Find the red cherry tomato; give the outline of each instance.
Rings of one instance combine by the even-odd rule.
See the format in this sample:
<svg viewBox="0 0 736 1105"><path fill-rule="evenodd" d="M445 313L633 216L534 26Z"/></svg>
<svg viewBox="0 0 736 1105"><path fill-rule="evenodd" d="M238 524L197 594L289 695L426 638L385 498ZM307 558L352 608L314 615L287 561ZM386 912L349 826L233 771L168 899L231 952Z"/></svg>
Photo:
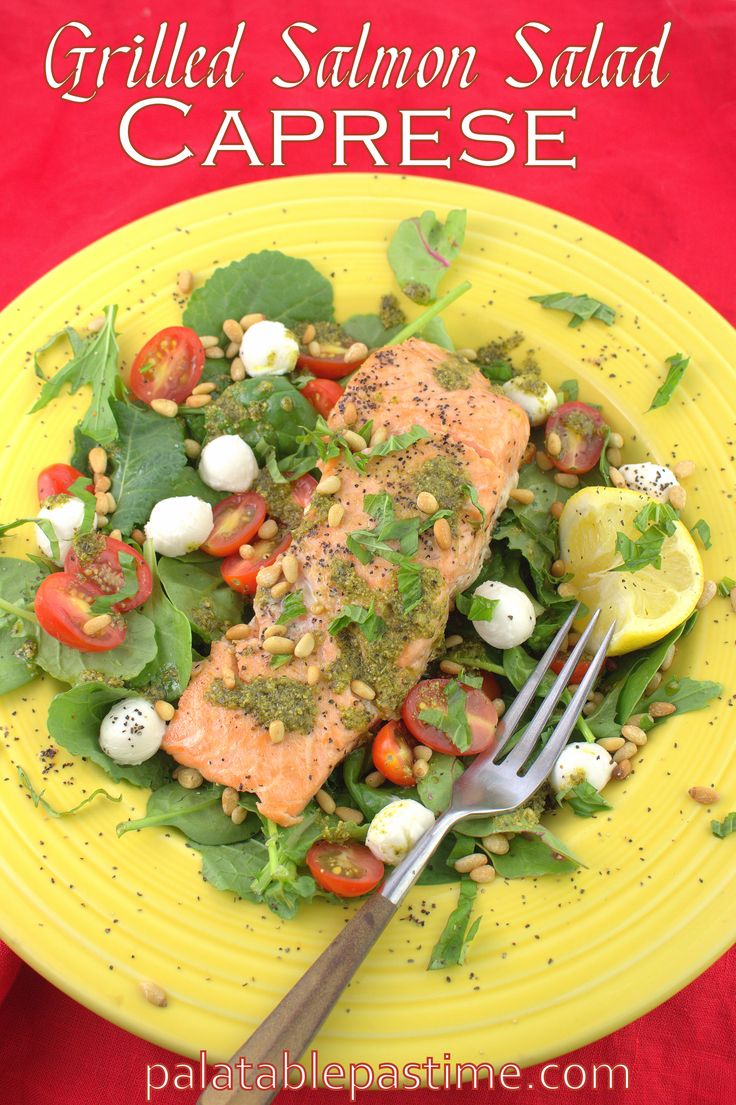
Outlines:
<svg viewBox="0 0 736 1105"><path fill-rule="evenodd" d="M312 497L318 481L312 476L308 474L301 477L293 484L292 495L298 505L304 509L310 504Z"/></svg>
<svg viewBox="0 0 736 1105"><path fill-rule="evenodd" d="M234 590L242 594L255 595L257 587L256 577L261 568L268 566L274 562L289 546L291 542L291 534L287 533L279 535L273 540L261 540L254 544L255 554L251 559L241 558L238 554L229 556L223 559L221 563L221 573L226 583Z"/></svg>
<svg viewBox="0 0 736 1105"><path fill-rule="evenodd" d="M319 885L328 891L342 897L355 897L363 895L374 889L382 879L384 874L384 864L364 845L352 842L344 844L319 841L309 848L306 859L310 872Z"/></svg>
<svg viewBox="0 0 736 1105"><path fill-rule="evenodd" d="M385 724L375 736L372 747L372 757L375 768L390 781L400 786L411 786L416 782L412 771L414 743L401 721L393 720Z"/></svg>
<svg viewBox="0 0 736 1105"><path fill-rule="evenodd" d="M437 708L446 713L447 709L445 690L450 681L446 677L421 681L409 692L402 707L402 718L411 735L418 741L437 751L454 755L474 755L488 748L494 741L498 719L497 712L491 700L479 689L466 687L466 714L471 732L471 743L468 749L460 751L442 730L429 725L420 719L419 714L427 708Z"/></svg>
<svg viewBox="0 0 736 1105"><path fill-rule="evenodd" d="M80 584L91 589L94 595L112 594L122 586L124 578L119 558L121 553L128 554L136 560L136 571L138 587L136 594L115 604L112 609L118 613L123 613L142 605L152 593L152 576L150 568L141 554L131 546L113 538L100 535L101 539L100 550L93 559L81 561L73 545L68 552L64 564L65 573L79 580Z"/></svg>
<svg viewBox="0 0 736 1105"><path fill-rule="evenodd" d="M482 674L482 692L492 701L497 698L502 698L502 692L501 687L495 675L491 673L486 672Z"/></svg>
<svg viewBox="0 0 736 1105"><path fill-rule="evenodd" d="M84 478L84 474L72 466L64 463L57 463L43 469L39 474L37 480L37 487L39 503L42 504L48 497L68 492L69 488L79 479ZM90 482L85 489L93 493L93 486Z"/></svg>
<svg viewBox="0 0 736 1105"><path fill-rule="evenodd" d="M344 362L344 351L335 346L335 354L315 357L306 353L300 353L298 360L298 365L321 379L338 380L354 372L363 361Z"/></svg>
<svg viewBox="0 0 736 1105"><path fill-rule="evenodd" d="M590 661L581 660L574 668L571 676L568 681L568 686L579 684L590 667ZM567 660L567 656L561 655L553 660L550 667L555 674L559 674L562 670Z"/></svg>
<svg viewBox="0 0 736 1105"><path fill-rule="evenodd" d="M309 381L300 388L301 392L322 417L326 419L332 409L343 395L343 389L336 380L328 379L314 379Z"/></svg>
<svg viewBox="0 0 736 1105"><path fill-rule="evenodd" d="M266 518L267 508L266 501L256 492L235 493L216 504L213 510L214 518L213 528L205 543L201 547L204 552L216 557L225 557L236 553L242 544L249 543L257 533Z"/></svg>
<svg viewBox="0 0 736 1105"><path fill-rule="evenodd" d="M84 633L83 626L93 615L89 606L100 591L82 582L78 578L63 571L49 575L42 582L34 599L34 610L42 629L63 644L84 652L96 652L109 651L123 642L126 634L126 626L122 617L114 617L111 624L93 636Z"/></svg>
<svg viewBox="0 0 736 1105"><path fill-rule="evenodd" d="M131 371L130 386L137 398L148 404L155 399L165 398L181 403L189 396L201 377L205 359L205 353L201 341L194 331L186 327L168 327L157 333L144 345L135 358Z"/></svg>
<svg viewBox="0 0 736 1105"><path fill-rule="evenodd" d="M583 474L591 470L598 463L602 450L605 437L604 425L601 413L594 408L583 403L574 401L562 404L549 416L545 428L545 446L550 459L557 469L570 474ZM549 437L553 431L560 437L562 447L558 455L550 454L547 444Z"/></svg>

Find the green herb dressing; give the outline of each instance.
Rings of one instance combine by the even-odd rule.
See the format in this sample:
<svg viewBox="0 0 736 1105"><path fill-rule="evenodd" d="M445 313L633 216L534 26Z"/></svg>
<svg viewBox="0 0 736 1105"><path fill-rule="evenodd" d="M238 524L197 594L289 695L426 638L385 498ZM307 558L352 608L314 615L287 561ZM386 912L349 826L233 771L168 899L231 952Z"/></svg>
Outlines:
<svg viewBox="0 0 736 1105"><path fill-rule="evenodd" d="M316 719L316 697L313 689L305 684L284 676L258 678L249 683L241 683L233 689L227 688L221 680L214 680L205 697L211 703L231 709L239 709L252 716L266 728L273 720L281 720L288 731L308 733L313 730Z"/></svg>
<svg viewBox="0 0 736 1105"><path fill-rule="evenodd" d="M459 358L451 358L441 364L433 367L432 372L438 384L447 391L470 390L473 368L471 364L462 362Z"/></svg>

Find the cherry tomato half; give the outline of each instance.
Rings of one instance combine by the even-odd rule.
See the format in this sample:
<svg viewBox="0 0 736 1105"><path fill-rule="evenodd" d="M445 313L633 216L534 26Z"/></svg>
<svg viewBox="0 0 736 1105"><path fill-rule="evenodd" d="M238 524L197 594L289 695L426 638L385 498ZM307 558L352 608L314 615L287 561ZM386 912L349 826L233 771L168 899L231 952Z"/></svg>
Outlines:
<svg viewBox="0 0 736 1105"><path fill-rule="evenodd" d="M253 491L233 494L221 501L213 507L214 521L213 528L205 543L201 547L203 551L214 557L226 557L238 552L239 546L252 541L266 518L267 505L263 497Z"/></svg>
<svg viewBox="0 0 736 1105"><path fill-rule="evenodd" d="M221 573L226 583L234 590L242 594L255 595L257 587L256 577L260 569L273 563L291 544L291 533L277 535L274 540L260 540L254 544L255 555L249 559L244 559L237 554L226 557L221 562Z"/></svg>
<svg viewBox="0 0 736 1105"><path fill-rule="evenodd" d="M416 782L412 771L414 743L401 721L393 720L382 726L375 736L372 747L372 757L375 768L390 781L400 786L411 786Z"/></svg>
<svg viewBox="0 0 736 1105"><path fill-rule="evenodd" d="M84 652L96 652L109 651L123 642L126 634L126 623L117 615L105 629L93 636L84 633L83 626L93 615L89 606L99 593L95 588L81 582L79 578L62 571L51 574L42 581L34 599L34 610L42 629L63 644Z"/></svg>
<svg viewBox="0 0 736 1105"><path fill-rule="evenodd" d="M590 661L581 660L574 668L567 685L572 686L579 684L590 667ZM556 674L560 674L568 657L564 655L560 655L552 661L550 668Z"/></svg>
<svg viewBox="0 0 736 1105"><path fill-rule="evenodd" d="M494 674L487 672L482 672L482 692L491 700L502 697L502 692L500 684Z"/></svg>
<svg viewBox="0 0 736 1105"><path fill-rule="evenodd" d="M301 392L322 417L326 419L332 409L343 395L343 389L337 381L332 379L314 379L309 381L300 388Z"/></svg>
<svg viewBox="0 0 736 1105"><path fill-rule="evenodd" d="M301 477L293 484L292 495L298 505L304 509L310 504L315 489L318 481L312 476L308 474Z"/></svg>
<svg viewBox="0 0 736 1105"><path fill-rule="evenodd" d="M562 446L558 455L553 455L547 450L550 459L558 470L573 474L583 474L591 470L599 461L605 438L604 423L600 412L587 404L575 401L562 404L549 416L545 428L545 447L552 431L559 436Z"/></svg>
<svg viewBox="0 0 736 1105"><path fill-rule="evenodd" d="M72 466L64 463L57 463L43 469L39 474L37 480L37 487L39 503L42 504L48 497L68 492L69 488L80 478L85 478L84 474ZM85 489L93 493L94 486L90 483Z"/></svg>
<svg viewBox="0 0 736 1105"><path fill-rule="evenodd" d="M466 687L466 714L471 732L471 743L468 749L460 751L442 730L429 725L420 719L419 714L427 708L437 708L446 713L447 709L445 690L451 680L444 678L422 680L409 692L402 707L402 718L411 735L418 741L437 751L454 755L474 755L488 748L494 741L498 719L497 712L491 700L479 689Z"/></svg>
<svg viewBox="0 0 736 1105"><path fill-rule="evenodd" d="M343 844L319 841L309 848L306 859L310 872L320 886L326 890L341 897L355 897L363 895L374 889L382 879L384 874L384 864L364 845L352 842Z"/></svg>
<svg viewBox="0 0 736 1105"><path fill-rule="evenodd" d="M336 345L323 347L324 356L316 357L304 352L299 352L298 365L321 379L338 380L348 375L356 370L362 362L362 360L346 362L344 358L345 349Z"/></svg>
<svg viewBox="0 0 736 1105"><path fill-rule="evenodd" d="M130 386L137 398L148 404L155 399L165 398L181 403L189 396L201 377L205 360L205 353L201 341L194 331L186 327L168 327L157 333L144 345L135 358L131 371Z"/></svg>
<svg viewBox="0 0 736 1105"><path fill-rule="evenodd" d="M111 537L99 535L99 551L92 559L80 560L73 544L64 561L64 572L80 581L82 585L91 589L93 595L111 594L120 589L124 582L124 578L119 557L122 552L135 558L138 589L136 594L122 600L113 606L113 612L123 613L142 605L149 597L152 591L152 576L150 568L141 554L131 546Z"/></svg>

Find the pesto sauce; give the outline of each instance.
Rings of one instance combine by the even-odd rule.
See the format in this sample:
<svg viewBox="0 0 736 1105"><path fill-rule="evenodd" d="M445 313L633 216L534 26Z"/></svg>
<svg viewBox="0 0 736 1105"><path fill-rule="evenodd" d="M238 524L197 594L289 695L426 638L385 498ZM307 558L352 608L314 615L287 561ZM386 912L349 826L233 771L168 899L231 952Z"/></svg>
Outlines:
<svg viewBox="0 0 736 1105"><path fill-rule="evenodd" d="M386 330L390 330L397 326L404 326L407 321L407 317L402 309L396 296L392 294L386 294L381 299L379 312L379 316L381 323Z"/></svg>
<svg viewBox="0 0 736 1105"><path fill-rule="evenodd" d="M471 387L471 378L473 370L472 365L463 363L459 358L453 358L433 367L433 375L441 387L448 391L467 390Z"/></svg>
<svg viewBox="0 0 736 1105"><path fill-rule="evenodd" d="M205 598L195 607L190 610L190 620L207 633L213 638L219 636L229 627L229 623L217 616L213 609L211 600Z"/></svg>
<svg viewBox="0 0 736 1105"><path fill-rule="evenodd" d="M241 683L233 689L227 689L221 680L215 680L206 693L206 699L216 705L232 709L239 709L252 716L265 728L274 720L281 720L288 731L308 733L314 728L316 717L316 698L313 688L286 676L259 677L249 683Z"/></svg>
<svg viewBox="0 0 736 1105"><path fill-rule="evenodd" d="M103 534L96 532L90 532L82 534L77 533L74 537L72 543L73 548L81 567L85 568L95 560L106 547L106 540ZM119 577L121 573L117 573Z"/></svg>
<svg viewBox="0 0 736 1105"><path fill-rule="evenodd" d="M298 525L293 528L292 535L295 542L309 534L312 529L325 523L331 506L335 500L329 495L314 495L306 513L300 517Z"/></svg>
<svg viewBox="0 0 736 1105"><path fill-rule="evenodd" d="M456 512L467 498L468 475L458 463L449 458L439 455L424 462L415 474L415 493L426 492L433 494L437 501L440 509L446 509Z"/></svg>
<svg viewBox="0 0 736 1105"><path fill-rule="evenodd" d="M374 714L365 708L358 706L351 706L339 710L341 720L346 729L360 733L368 729L374 718Z"/></svg>
<svg viewBox="0 0 736 1105"><path fill-rule="evenodd" d="M518 390L528 395L543 398L547 395L547 384L540 376L534 373L526 372L513 378L513 386Z"/></svg>
<svg viewBox="0 0 736 1105"><path fill-rule="evenodd" d="M257 492L266 500L269 515L277 519L291 531L295 530L301 523L303 519L303 511L293 498L292 485L288 483L282 484L276 484L271 477L267 469L262 469L259 473L253 486L253 490Z"/></svg>

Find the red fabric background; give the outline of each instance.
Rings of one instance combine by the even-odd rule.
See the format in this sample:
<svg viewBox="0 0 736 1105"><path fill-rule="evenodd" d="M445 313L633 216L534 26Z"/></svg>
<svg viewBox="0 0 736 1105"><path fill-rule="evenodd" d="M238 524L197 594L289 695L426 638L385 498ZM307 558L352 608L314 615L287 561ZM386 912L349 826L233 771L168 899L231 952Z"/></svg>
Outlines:
<svg viewBox="0 0 736 1105"><path fill-rule="evenodd" d="M277 5L157 0L111 5L95 0L39 0L23 6L1 0L4 143L2 166L0 302L5 303L43 273L81 247L129 220L191 195L267 176L326 171L333 165L331 109L341 108L382 110L389 121L389 136L380 144L390 168L398 168L398 108L453 109L453 121L440 123L443 156L452 155L452 167L415 170L518 194L580 217L638 248L679 276L734 321L733 216L736 193L736 88L733 75L736 23L735 0L610 0L592 7L587 0L559 0L553 5L514 0L492 4L463 0L439 7L422 0L378 0L370 5L319 0L283 0ZM177 1060L100 1020L49 986L0 946L0 1055L4 1057L2 1101L16 1105L136 1105L144 1100L144 1064ZM629 1092L556 1092L557 1102L598 1098L635 1105L724 1105L734 1099L736 1018L732 1001L736 957L732 952L677 997L631 1026L567 1058L582 1064L627 1062L632 1073ZM191 45L225 46L239 18L249 21L242 56L247 75L233 90L127 90L117 62L101 90L88 104L66 103L44 83L43 58L53 31L73 18L89 24L93 44L117 46L139 33L152 37L160 21L189 21ZM320 28L308 47L314 58L336 43L355 42L364 19L373 20L372 43L428 49L436 44L478 47L477 79L469 89L315 89L313 81L291 91L275 88L270 79L295 69L279 37L287 23L305 19ZM552 27L539 49L548 60L566 45L589 43L596 19L605 20L603 56L616 45L652 46L668 18L673 24L663 69L671 74L661 88L551 89L545 78L525 91L504 84L505 75L524 76L530 68L513 39L518 26L533 19ZM513 162L496 170L459 163L461 116L482 107L516 113L508 132L519 145ZM187 118L155 108L142 117L132 131L144 151L163 157L187 142L196 155L178 167L154 169L136 165L123 155L116 131L124 108L145 95L170 95L194 104ZM574 107L564 152L548 146L549 156L578 156L578 169L525 167L523 110ZM269 168L271 108L320 110L327 122L324 139L288 148L284 169ZM249 169L241 154L221 154L216 169L200 165L216 133L225 107L238 107L265 167ZM155 1097L163 1105L191 1105L197 1094L168 1090ZM325 1094L296 1093L284 1099L299 1105L315 1105ZM364 151L356 147L349 168L373 168ZM543 1103L548 1093L523 1089L516 1099ZM505 1095L463 1091L460 1098L485 1101ZM538 1070L522 1081L539 1085ZM334 1093L335 1105L343 1105L348 1097ZM379 1098L393 1105L394 1093Z"/></svg>

